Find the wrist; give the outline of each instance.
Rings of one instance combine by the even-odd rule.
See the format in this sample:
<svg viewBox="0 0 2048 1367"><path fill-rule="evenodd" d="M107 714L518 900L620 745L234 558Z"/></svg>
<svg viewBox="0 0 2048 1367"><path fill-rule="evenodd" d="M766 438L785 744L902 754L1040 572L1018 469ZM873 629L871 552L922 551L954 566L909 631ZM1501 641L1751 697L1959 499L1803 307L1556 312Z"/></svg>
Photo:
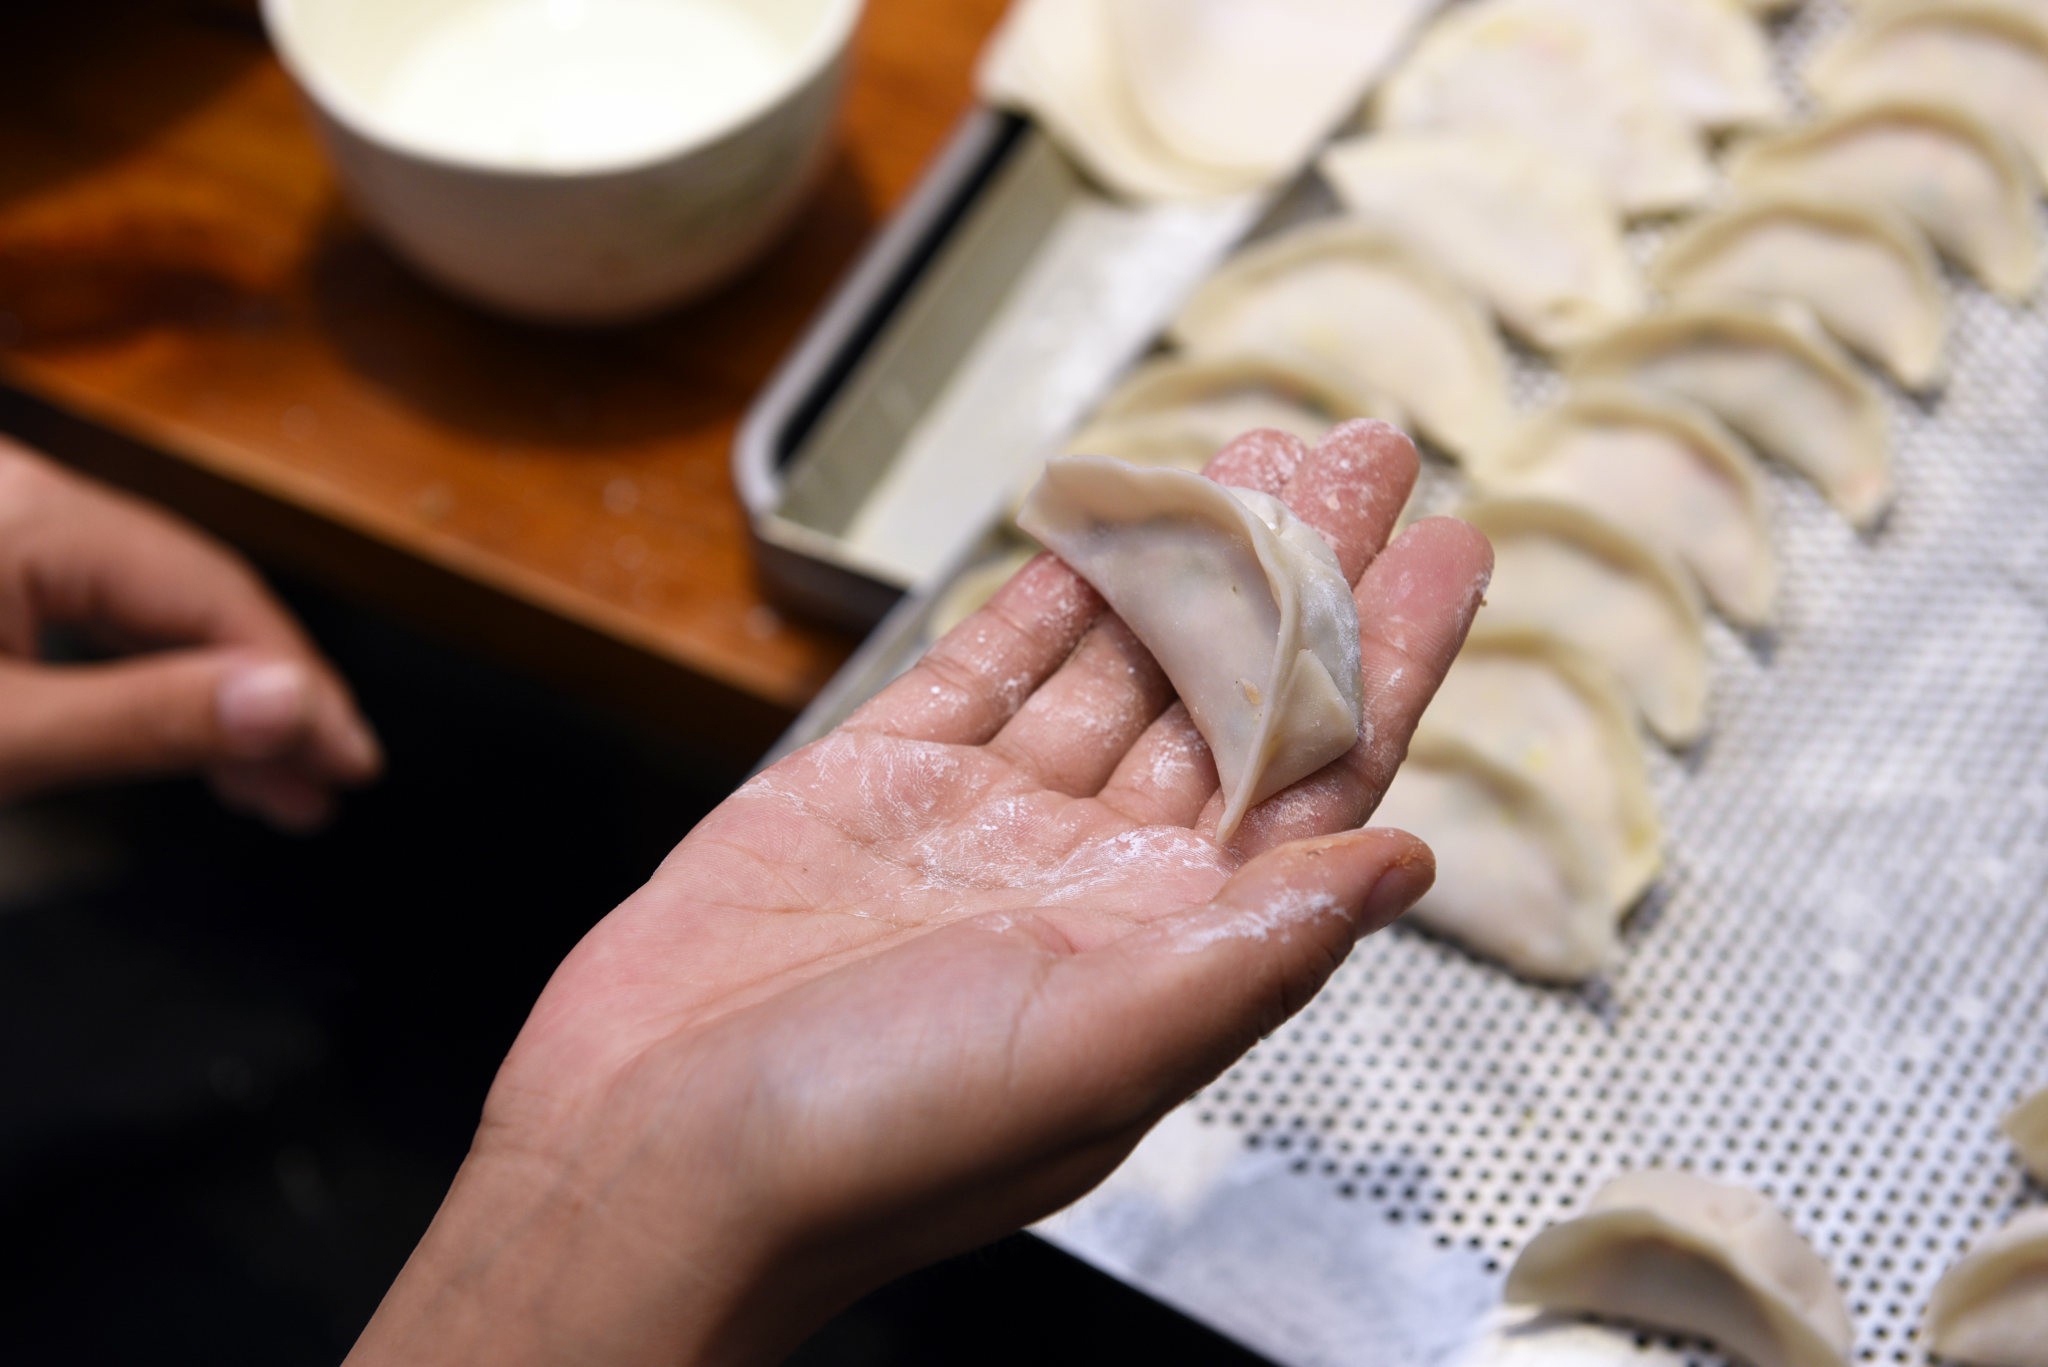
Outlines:
<svg viewBox="0 0 2048 1367"><path fill-rule="evenodd" d="M709 1226L651 1229L619 1205L634 1198L630 1181L592 1177L555 1157L523 1152L492 1152L481 1145L467 1158L439 1211L351 1353L350 1367L387 1363L589 1364L600 1367L748 1364L773 1360L774 1350L758 1345L744 1309L761 1274L750 1268L746 1250Z"/></svg>

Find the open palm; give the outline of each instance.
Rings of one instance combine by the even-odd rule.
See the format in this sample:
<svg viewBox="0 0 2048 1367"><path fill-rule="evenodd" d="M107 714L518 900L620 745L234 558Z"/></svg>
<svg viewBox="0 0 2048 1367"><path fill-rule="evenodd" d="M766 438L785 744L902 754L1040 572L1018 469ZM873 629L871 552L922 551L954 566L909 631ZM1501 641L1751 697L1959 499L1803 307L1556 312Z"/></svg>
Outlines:
<svg viewBox="0 0 2048 1367"><path fill-rule="evenodd" d="M1433 876L1428 851L1402 833L1356 829L1378 802L1481 597L1491 560L1483 539L1455 521L1423 521L1382 551L1417 473L1412 445L1384 423L1342 426L1312 452L1278 433L1251 433L1211 463L1212 478L1277 494L1328 538L1356 587L1363 637L1366 725L1352 754L1255 809L1230 846L1213 839L1221 806L1210 756L1153 660L1091 590L1057 560L1043 556L844 726L758 776L701 823L645 887L598 925L557 972L499 1076L472 1161L571 1173L629 1246L649 1248L724 1308L647 1291L646 1360L772 1357L835 1305L901 1270L996 1236L1073 1199L1107 1174L1151 1124L1306 1000L1357 939L1409 906Z"/></svg>

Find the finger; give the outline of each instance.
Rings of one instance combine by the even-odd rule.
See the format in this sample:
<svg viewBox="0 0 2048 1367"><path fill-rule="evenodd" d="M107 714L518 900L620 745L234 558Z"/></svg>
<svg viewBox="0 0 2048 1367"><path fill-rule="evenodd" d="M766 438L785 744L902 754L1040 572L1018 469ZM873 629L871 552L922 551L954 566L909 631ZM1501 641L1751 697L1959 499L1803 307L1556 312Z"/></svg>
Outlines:
<svg viewBox="0 0 2048 1367"><path fill-rule="evenodd" d="M1435 875L1429 848L1407 833L1372 828L1281 846L1246 863L1209 904L1161 919L1105 945L1059 961L1047 984L1045 1066L1064 1055L1071 1080L1100 1089L1098 1104L1111 1108L1107 1122L1152 1120L1214 1077L1309 1000L1360 939L1389 923L1426 893ZM1094 1060L1085 1073L1072 1067L1075 1057Z"/></svg>
<svg viewBox="0 0 2048 1367"><path fill-rule="evenodd" d="M0 466L9 518L6 552L9 568L31 595L36 625L75 624L115 630L153 644L238 644L297 654L311 650L300 631L239 556L194 528L139 501L60 469L10 443L0 443ZM29 654L34 642L9 641L8 648Z"/></svg>
<svg viewBox="0 0 2048 1367"><path fill-rule="evenodd" d="M1172 698L1172 688L1149 651L1119 618L1107 613L1092 626L1075 652L1024 704L989 744L993 751L1049 789L1076 797L1097 793L1128 749ZM1232 441L1210 463L1204 473L1219 483L1277 494L1309 454L1300 439L1274 430L1255 430Z"/></svg>
<svg viewBox="0 0 2048 1367"><path fill-rule="evenodd" d="M14 794L94 780L197 769L225 762L287 762L315 784L327 776L307 763L319 707L317 681L300 661L255 658L241 652L185 651L102 665L56 668L14 663L0 664L0 756L6 756L0 791Z"/></svg>
<svg viewBox="0 0 2048 1367"><path fill-rule="evenodd" d="M1414 487L1420 464L1414 445L1404 433L1384 421L1361 419L1340 424L1327 434L1280 495L1291 511L1317 529L1335 552L1347 582L1354 583L1387 542Z"/></svg>
<svg viewBox="0 0 2048 1367"><path fill-rule="evenodd" d="M1240 853L1253 854L1288 841L1356 826L1371 816L1404 756L1416 725L1460 648L1483 598L1492 570L1492 547L1475 528L1451 518L1431 518L1413 525L1368 568L1355 593L1360 615L1364 710L1360 743L1340 760L1252 809L1232 844ZM1213 831L1223 809L1220 794L1208 801L1196 828Z"/></svg>
<svg viewBox="0 0 2048 1367"><path fill-rule="evenodd" d="M1044 553L1016 573L985 606L946 634L907 672L863 705L844 724L846 728L948 744L979 744L992 737L1040 683L1065 661L1104 606L1099 596L1057 558Z"/></svg>
<svg viewBox="0 0 2048 1367"><path fill-rule="evenodd" d="M80 625L146 645L237 646L298 660L314 681L310 748L317 768L345 782L364 782L381 769L381 750L346 686L244 560L195 528L134 499L59 469L17 445L0 439L0 576L19 589L0 618L0 651L33 657L40 628L52 624Z"/></svg>
<svg viewBox="0 0 2048 1367"><path fill-rule="evenodd" d="M331 822L336 804L332 790L308 779L286 764L236 763L219 764L209 771L208 782L223 806L261 820L288 834L310 834Z"/></svg>
<svg viewBox="0 0 2048 1367"><path fill-rule="evenodd" d="M1354 582L1381 551L1413 489L1419 462L1411 441L1396 428L1381 422L1363 420L1341 424L1325 438L1282 494L1289 508L1320 531L1338 556L1341 568ZM1101 799L1141 824L1193 824L1217 790L1216 769L1184 709L1164 713L1134 744L1098 792Z"/></svg>

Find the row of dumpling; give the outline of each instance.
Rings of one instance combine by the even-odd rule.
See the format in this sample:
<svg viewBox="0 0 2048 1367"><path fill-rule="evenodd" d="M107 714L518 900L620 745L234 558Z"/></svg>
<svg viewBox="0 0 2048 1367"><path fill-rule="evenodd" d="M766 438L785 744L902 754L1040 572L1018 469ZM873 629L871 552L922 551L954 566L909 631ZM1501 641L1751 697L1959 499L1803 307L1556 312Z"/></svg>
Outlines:
<svg viewBox="0 0 2048 1367"><path fill-rule="evenodd" d="M1442 6L1442 0L1213 0L1196 7L1174 0L1019 0L987 50L977 80L984 99L1027 113L1101 184L1134 200L1215 197L1270 186L1290 178L1322 140L1352 115L1418 22ZM1768 46L1752 14L1789 7L1790 0L1476 0L1433 25L1378 99L1378 118L1393 128L1546 129L1629 213L1670 211L1699 201L1711 183L1705 141L1718 131L1777 118L1783 105L1770 79Z"/></svg>
<svg viewBox="0 0 2048 1367"><path fill-rule="evenodd" d="M1542 1232L1521 1251L1506 1279L1507 1300L1552 1311L1589 1313L1672 1332L1699 1335L1756 1367L1840 1367L1851 1359L1855 1335L1847 1306L1830 1266L1784 1215L1759 1193L1682 1171L1647 1169L1616 1177L1592 1196L1581 1213ZM2048 1209L2031 1209L1982 1239L1944 1274L1934 1289L1925 1317L1926 1346L1943 1360L1975 1367L2048 1367ZM2048 1183L2048 1090L2015 1109L2003 1126L2036 1178Z"/></svg>

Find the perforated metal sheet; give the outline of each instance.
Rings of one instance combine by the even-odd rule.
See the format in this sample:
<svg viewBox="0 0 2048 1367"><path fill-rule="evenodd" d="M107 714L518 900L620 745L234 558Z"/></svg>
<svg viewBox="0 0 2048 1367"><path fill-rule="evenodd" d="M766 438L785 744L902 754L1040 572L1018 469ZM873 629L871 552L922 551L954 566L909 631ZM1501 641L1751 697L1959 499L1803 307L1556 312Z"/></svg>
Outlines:
<svg viewBox="0 0 2048 1367"><path fill-rule="evenodd" d="M1539 991L1446 945L1398 928L1363 944L1309 1009L1176 1115L1099 1194L1045 1226L1054 1239L1289 1364L1722 1363L1706 1345L1609 1326L1516 1317L1497 1307L1505 1266L1525 1240L1617 1172L1651 1163L1682 1166L1752 1185L1775 1199L1832 1263L1852 1304L1859 1362L1928 1364L1917 1327L1934 1280L1972 1240L2045 1194L2028 1186L1994 1126L2005 1108L2048 1078L2048 338L2048 315L2009 307L1954 276L1950 383L1925 404L1891 392L1899 502L1881 531L1860 539L1803 484L1776 478L1783 589L1778 626L1757 640L1713 628L1713 732L1692 754L1653 760L1668 834L1668 871L1626 928L1627 957L1605 983L1581 992ZM1845 18L1840 4L1816 1L1778 32L1786 73ZM1526 404L1555 387L1549 373L1526 365L1518 387Z"/></svg>

